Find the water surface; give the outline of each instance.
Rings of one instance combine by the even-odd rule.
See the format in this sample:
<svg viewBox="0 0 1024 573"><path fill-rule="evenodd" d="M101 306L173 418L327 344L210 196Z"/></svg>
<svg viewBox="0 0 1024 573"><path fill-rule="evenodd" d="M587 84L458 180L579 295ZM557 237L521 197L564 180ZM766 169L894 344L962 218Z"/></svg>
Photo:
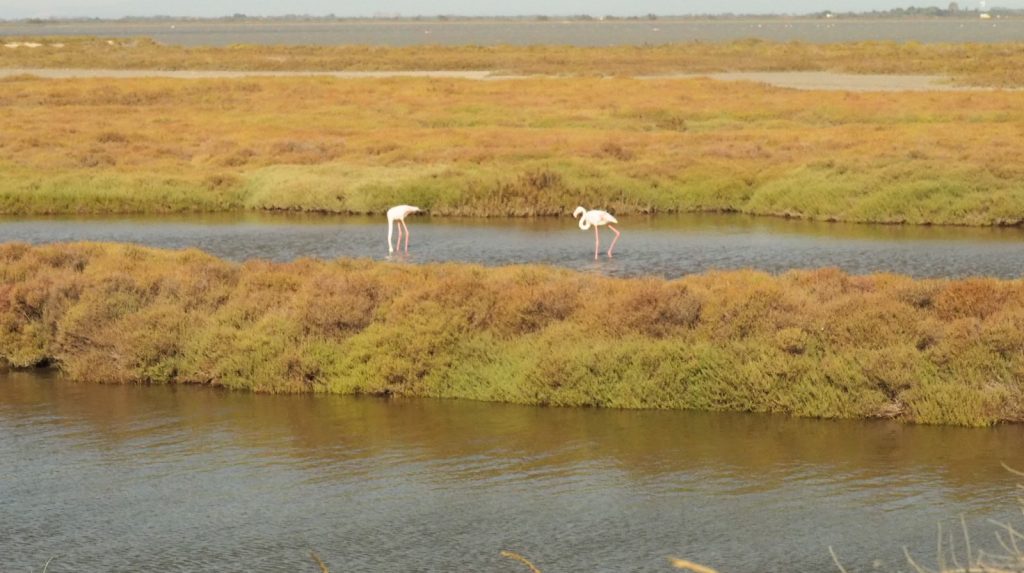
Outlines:
<svg viewBox="0 0 1024 573"><path fill-rule="evenodd" d="M232 22L200 21L134 22L0 23L0 35L81 35L119 37L147 36L167 44L220 46L238 44L337 45L353 44L393 46L428 45L527 45L538 44L583 46L648 45L697 41L726 41L751 38L782 42L795 41L822 43L880 40L903 42L1015 42L1024 37L1024 18L983 20L966 18L886 19L751 19L735 20L663 19L655 21L573 21L554 18L549 21L510 20L446 21L280 22Z"/></svg>
<svg viewBox="0 0 1024 573"><path fill-rule="evenodd" d="M648 217L620 217L622 235L611 261L602 255L613 237L609 229L603 232L601 261L593 261L593 231L580 231L573 218L508 219L410 218L410 255L390 258L397 262L461 261L491 265L543 263L616 276L655 275L673 277L715 269L756 268L776 273L795 268L838 267L852 273L892 272L921 277L958 277L984 275L1012 278L1024 275L1024 229L861 225L813 222L736 215L685 215ZM0 240L39 243L80 240L129 242L164 248L196 247L230 260L263 259L286 261L304 257L368 257L381 260L388 259L386 222L380 217L317 216L254 214L230 214L162 217L36 218L0 218Z"/></svg>
<svg viewBox="0 0 1024 573"><path fill-rule="evenodd" d="M456 401L397 400L320 396L267 396L185 387L104 386L66 383L46 373L0 374L0 560L3 571L38 571L53 556L48 571L313 571L308 551L315 548L334 571L523 571L522 566L497 556L506 548L530 556L543 571L667 571L665 556L678 555L736 573L835 571L827 550L832 545L850 571L907 570L900 547L908 546L921 562L933 562L936 526L958 527L961 513L972 530L974 547L997 550L989 517L1019 523L1012 477L999 463L1024 465L1024 425L979 429L905 426L890 422L822 421L758 415L540 408Z"/></svg>

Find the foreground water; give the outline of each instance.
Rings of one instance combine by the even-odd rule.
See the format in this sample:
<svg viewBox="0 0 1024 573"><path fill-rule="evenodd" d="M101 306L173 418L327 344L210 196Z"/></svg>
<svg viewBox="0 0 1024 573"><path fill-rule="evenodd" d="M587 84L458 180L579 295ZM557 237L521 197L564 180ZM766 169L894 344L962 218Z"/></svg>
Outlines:
<svg viewBox="0 0 1024 573"><path fill-rule="evenodd" d="M1012 278L1024 275L1024 229L890 226L823 223L734 215L685 215L620 218L622 235L613 260L593 261L593 232L579 230L572 218L518 219L462 219L418 217L408 219L411 234L410 255L390 258L399 262L463 261L491 265L542 263L617 276L657 275L672 277L715 269L755 268L778 273L794 268L838 267L853 273L892 272L921 277L957 277L984 275ZM232 261L256 258L285 261L303 257L353 257L388 258L385 222L379 217L234 214L179 217L139 218L0 218L0 242L117 241L167 248L195 247ZM605 250L613 235L606 229L602 239Z"/></svg>
<svg viewBox="0 0 1024 573"><path fill-rule="evenodd" d="M820 421L756 415L537 408L456 401L397 400L320 396L265 396L186 387L103 386L66 383L47 373L0 374L0 570L39 571L52 556L48 571L315 571L308 552L315 549L334 571L523 571L522 566L497 556L503 548L527 554L545 571L668 571L664 557L677 554L733 572L835 571L827 547L832 545L849 570L907 570L901 548L906 545L920 561L933 563L937 523L958 531L961 513L972 530L974 548L998 550L988 518L1019 522L1012 477L999 463L1024 465L1024 425L979 429L905 426L890 422Z"/></svg>
<svg viewBox="0 0 1024 573"><path fill-rule="evenodd" d="M220 46L238 44L344 45L349 44L397 46L422 45L519 45L544 44L585 46L646 45L698 41L725 41L752 38L775 41L799 41L821 43L879 40L903 42L1012 42L1024 37L1024 18L981 20L969 13L962 18L880 19L767 19L705 20L575 21L553 18L549 21L509 20L445 21L284 22L280 21L252 22L209 21L20 23L0 21L0 35L81 35L123 37L147 36L167 44Z"/></svg>

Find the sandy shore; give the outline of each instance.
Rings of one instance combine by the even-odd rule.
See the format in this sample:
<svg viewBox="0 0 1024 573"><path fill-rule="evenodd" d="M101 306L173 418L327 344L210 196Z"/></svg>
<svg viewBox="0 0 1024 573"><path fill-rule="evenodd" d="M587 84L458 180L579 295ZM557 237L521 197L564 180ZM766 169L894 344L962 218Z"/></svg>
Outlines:
<svg viewBox="0 0 1024 573"><path fill-rule="evenodd" d="M689 79L705 77L721 81L752 81L785 88L807 90L850 91L868 92L877 91L984 91L992 88L953 85L950 77L931 75L893 75L790 71L786 72L729 72L698 74L688 73L665 75L637 76L641 79L656 80ZM185 79L203 79L257 77L331 77L347 79L376 78L445 78L479 80L500 80L523 79L531 76L502 75L487 71L264 71L217 71L78 69L0 69L0 78L26 75L54 79L83 78L131 78L154 77Z"/></svg>
<svg viewBox="0 0 1024 573"><path fill-rule="evenodd" d="M850 91L989 91L995 88L953 85L951 77L932 75L850 74L846 73L790 71L786 72L734 72L699 74L682 74L671 76L646 76L651 79L709 77L716 80L727 81L749 81L762 83L778 87L807 90Z"/></svg>

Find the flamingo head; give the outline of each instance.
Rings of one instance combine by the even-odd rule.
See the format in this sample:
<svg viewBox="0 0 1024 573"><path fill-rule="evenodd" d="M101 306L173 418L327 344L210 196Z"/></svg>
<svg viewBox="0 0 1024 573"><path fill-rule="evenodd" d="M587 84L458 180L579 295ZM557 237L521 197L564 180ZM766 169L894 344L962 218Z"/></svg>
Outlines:
<svg viewBox="0 0 1024 573"><path fill-rule="evenodd" d="M573 214L573 218L577 218L586 213L586 209L581 206L579 206L574 210Z"/></svg>

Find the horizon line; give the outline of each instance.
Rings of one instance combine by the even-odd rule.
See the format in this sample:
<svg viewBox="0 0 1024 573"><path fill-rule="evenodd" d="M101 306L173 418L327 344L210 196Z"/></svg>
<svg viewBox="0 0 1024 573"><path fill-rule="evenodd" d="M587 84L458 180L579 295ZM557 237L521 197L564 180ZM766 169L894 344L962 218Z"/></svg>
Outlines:
<svg viewBox="0 0 1024 573"><path fill-rule="evenodd" d="M340 16L333 13L317 14L302 14L286 13L269 15L237 13L217 16L170 15L166 14L109 16L65 15L45 15L11 18L0 17L0 21L10 23L38 23L85 20L89 21L112 22L131 20L184 20L193 21L216 20L267 20L284 19L413 21L426 19L437 20L529 20L543 21L551 19L591 21L720 18L770 17L781 18L819 18L828 14L836 16L902 15L909 16L918 15L925 16L940 13L950 13L950 9L937 6L908 6L879 10L846 11L824 10L809 12L711 12L680 14L668 14L650 13L625 15L613 14L596 15L587 13L498 15L477 15L448 13L426 14L403 14L399 12L383 12L371 15L356 15ZM980 8L976 6L959 8L951 14L989 12L1024 13L1024 8L1010 8L998 6Z"/></svg>

